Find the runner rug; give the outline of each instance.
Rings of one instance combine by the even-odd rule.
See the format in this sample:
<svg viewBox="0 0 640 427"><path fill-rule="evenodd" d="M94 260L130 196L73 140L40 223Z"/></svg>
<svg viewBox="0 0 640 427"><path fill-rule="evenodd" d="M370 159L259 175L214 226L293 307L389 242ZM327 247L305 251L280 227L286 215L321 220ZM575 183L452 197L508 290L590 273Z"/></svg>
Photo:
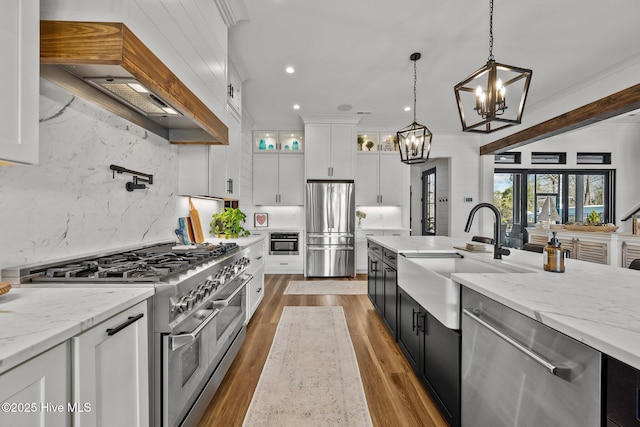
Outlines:
<svg viewBox="0 0 640 427"><path fill-rule="evenodd" d="M309 281L290 281L284 293L284 294L295 295L352 295L367 294L367 281L339 280L311 280Z"/></svg>
<svg viewBox="0 0 640 427"><path fill-rule="evenodd" d="M341 306L324 306L302 307L285 306L268 356L243 424L244 427L321 426L372 426L355 354Z"/></svg>

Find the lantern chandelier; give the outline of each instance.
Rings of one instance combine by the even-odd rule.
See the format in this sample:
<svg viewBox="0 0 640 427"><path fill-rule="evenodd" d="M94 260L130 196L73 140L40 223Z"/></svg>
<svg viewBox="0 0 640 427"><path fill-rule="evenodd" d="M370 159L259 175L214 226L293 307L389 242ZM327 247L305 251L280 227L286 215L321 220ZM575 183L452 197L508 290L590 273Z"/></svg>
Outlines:
<svg viewBox="0 0 640 427"><path fill-rule="evenodd" d="M532 70L496 63L493 54L493 0L490 1L489 38L489 55L487 63L467 78L456 85L454 89L463 131L468 132L489 133L510 126L520 124L530 82ZM514 97L520 92L520 100ZM507 94L510 99L510 105L507 104Z"/></svg>
<svg viewBox="0 0 640 427"><path fill-rule="evenodd" d="M413 123L397 132L397 142L399 145L400 156L403 163L410 164L425 163L429 158L432 138L432 134L426 126L417 123L416 118L416 96L417 74L416 62L421 58L421 53L414 53L410 55L410 60L414 62L414 90L413 88L414 102L413 106L414 118Z"/></svg>

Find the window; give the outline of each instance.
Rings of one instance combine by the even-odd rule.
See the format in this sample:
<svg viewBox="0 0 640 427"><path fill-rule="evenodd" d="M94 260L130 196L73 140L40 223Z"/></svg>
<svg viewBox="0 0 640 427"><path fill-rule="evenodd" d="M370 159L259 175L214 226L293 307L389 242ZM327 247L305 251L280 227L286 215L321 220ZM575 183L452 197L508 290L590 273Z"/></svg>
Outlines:
<svg viewBox="0 0 640 427"><path fill-rule="evenodd" d="M554 153L536 152L531 153L531 164L566 164L566 153Z"/></svg>
<svg viewBox="0 0 640 427"><path fill-rule="evenodd" d="M526 234L523 228L535 226L537 222L549 218L543 211L543 207L550 206L553 213L557 212L561 223L585 222L588 215L595 211L603 223L613 222L615 215L615 196L614 192L615 170L540 170L496 169L494 176L494 203L502 213L502 225L503 245L518 248L526 241Z"/></svg>
<svg viewBox="0 0 640 427"><path fill-rule="evenodd" d="M497 164L521 164L521 153L517 152L512 152L514 153L508 153L496 154L494 158L494 162Z"/></svg>
<svg viewBox="0 0 640 427"><path fill-rule="evenodd" d="M611 164L611 153L577 153L577 164Z"/></svg>

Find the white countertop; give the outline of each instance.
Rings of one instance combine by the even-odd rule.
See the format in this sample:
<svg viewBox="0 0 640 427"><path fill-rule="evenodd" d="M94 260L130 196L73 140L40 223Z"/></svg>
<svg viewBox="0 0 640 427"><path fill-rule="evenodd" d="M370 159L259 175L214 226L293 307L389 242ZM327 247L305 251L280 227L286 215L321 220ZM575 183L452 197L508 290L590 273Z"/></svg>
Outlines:
<svg viewBox="0 0 640 427"><path fill-rule="evenodd" d="M492 253L471 253L460 251L463 255L496 263L526 267L536 271L531 273L518 273L452 274L456 281L544 324L640 370L640 271L631 270L570 259L565 260L566 273L545 272L542 268L542 254L517 250L512 250L512 254L500 260L492 260ZM390 237L377 236L369 239L395 252L451 250L453 246L464 246L467 241L438 236Z"/></svg>
<svg viewBox="0 0 640 427"><path fill-rule="evenodd" d="M224 237L208 237L204 240L208 243L216 244L221 242L224 243L236 243L243 248L250 246L260 241L265 239L267 237L267 233L261 234L253 234L253 232L249 236L234 238L225 239Z"/></svg>
<svg viewBox="0 0 640 427"><path fill-rule="evenodd" d="M5 371L55 346L130 307L152 296L154 292L154 288L112 288L15 288L5 295L0 296L0 373Z"/></svg>

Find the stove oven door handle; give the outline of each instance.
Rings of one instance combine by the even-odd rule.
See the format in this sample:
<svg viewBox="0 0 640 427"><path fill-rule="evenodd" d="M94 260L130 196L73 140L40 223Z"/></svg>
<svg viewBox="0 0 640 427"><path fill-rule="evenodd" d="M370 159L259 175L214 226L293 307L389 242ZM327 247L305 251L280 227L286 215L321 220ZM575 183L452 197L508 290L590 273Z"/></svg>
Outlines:
<svg viewBox="0 0 640 427"><path fill-rule="evenodd" d="M248 275L246 280L229 296L225 299L221 299L213 300L213 304L215 305L224 306L228 306L230 302L253 278L253 275Z"/></svg>
<svg viewBox="0 0 640 427"><path fill-rule="evenodd" d="M219 313L221 309L215 309L199 326L190 333L186 334L175 335L169 336L169 345L171 350L174 351L186 345L195 341L197 337L202 331Z"/></svg>

